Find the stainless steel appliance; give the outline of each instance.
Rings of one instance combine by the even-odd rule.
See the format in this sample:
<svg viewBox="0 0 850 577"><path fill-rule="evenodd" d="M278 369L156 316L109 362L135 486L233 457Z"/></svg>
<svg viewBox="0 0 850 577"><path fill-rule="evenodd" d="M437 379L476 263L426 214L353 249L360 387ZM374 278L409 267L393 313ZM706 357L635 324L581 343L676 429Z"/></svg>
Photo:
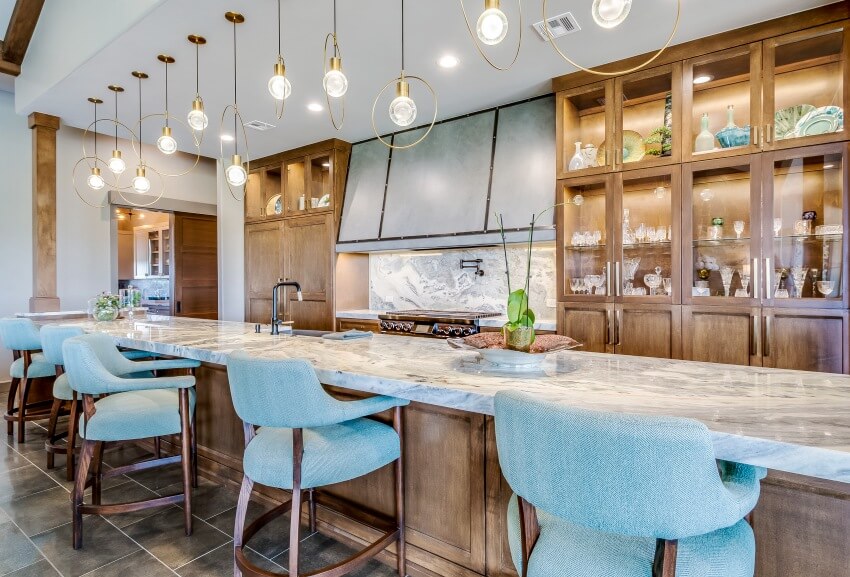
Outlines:
<svg viewBox="0 0 850 577"><path fill-rule="evenodd" d="M389 312L379 315L381 332L385 334L402 334L410 336L415 336L436 338L462 337L480 333L479 319L483 318L499 316L500 313L488 312L462 311L406 310Z"/></svg>

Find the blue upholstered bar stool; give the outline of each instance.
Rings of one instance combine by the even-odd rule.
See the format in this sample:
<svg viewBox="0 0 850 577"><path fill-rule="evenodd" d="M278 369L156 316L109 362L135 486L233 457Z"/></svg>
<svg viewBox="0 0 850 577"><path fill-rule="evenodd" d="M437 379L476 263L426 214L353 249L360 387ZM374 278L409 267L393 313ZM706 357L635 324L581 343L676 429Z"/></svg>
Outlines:
<svg viewBox="0 0 850 577"><path fill-rule="evenodd" d="M513 490L508 513L509 540L513 559L522 577L754 577L755 535L745 519L757 503L764 469L715 461L710 433L703 424L688 419L600 413L544 402L519 392L499 392L495 400L495 423L499 460L503 473Z"/></svg>
<svg viewBox="0 0 850 577"><path fill-rule="evenodd" d="M14 360L10 368L11 384L8 395L7 408L4 418L7 422L7 434L12 436L14 428L13 424L17 422L17 443L25 443L25 422L49 418L50 401L29 403L30 388L34 379L55 378L55 367L46 361L40 352L42 348L38 327L29 319L23 318L0 319L0 336L6 349L11 350ZM14 405L17 394L17 406Z"/></svg>
<svg viewBox="0 0 850 577"><path fill-rule="evenodd" d="M406 574L404 518L402 409L409 401L383 396L347 402L337 400L324 391L311 365L305 360L266 361L238 352L229 355L227 364L231 395L237 413L244 423L246 445L243 462L244 476L237 508L234 535L234 575L273 575L249 563L243 552L243 545L266 523L291 509L288 576L298 577L300 530L303 491L307 491L311 530L315 530L315 502L334 504L333 499L323 494L314 495L314 489L360 477L394 462L396 518L381 520L382 536L366 548L338 564L310 573L312 577L345 575L361 566L392 543L397 543L397 564L399 576ZM254 483L292 491L292 499L266 514L246 528L245 517ZM366 417L394 408L393 427ZM348 514L356 518L358 513L348 510Z"/></svg>
<svg viewBox="0 0 850 577"><path fill-rule="evenodd" d="M183 503L186 536L192 534L191 492L193 481L192 428L195 399L194 391L195 379L193 375L150 378L127 378L123 376L142 370L163 369L195 369L200 363L184 359L134 362L127 359L120 353L109 336L97 333L73 337L63 343L63 354L68 382L73 390L82 397L82 413L79 419L79 436L83 439L72 497L73 523L73 547L78 550L82 545L82 515L87 514L107 515ZM184 493L137 502L105 505L100 504L101 479L178 462L182 464ZM181 455L114 468L105 473L100 470L104 442L139 440L177 434L181 437ZM83 497L90 468L93 474L92 487L92 504L84 504ZM96 395L107 395L94 402Z"/></svg>

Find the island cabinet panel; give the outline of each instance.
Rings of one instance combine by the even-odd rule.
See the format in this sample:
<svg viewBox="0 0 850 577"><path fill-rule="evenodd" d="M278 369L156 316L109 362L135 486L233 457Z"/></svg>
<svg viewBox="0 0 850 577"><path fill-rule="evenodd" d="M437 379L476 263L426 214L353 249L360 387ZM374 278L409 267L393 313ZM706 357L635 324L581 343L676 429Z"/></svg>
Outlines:
<svg viewBox="0 0 850 577"><path fill-rule="evenodd" d="M282 221L246 225L245 234L246 300L246 321L253 323L269 323L271 318L272 287L284 275L283 240L284 229Z"/></svg>
<svg viewBox="0 0 850 577"><path fill-rule="evenodd" d="M681 307L666 305L637 305L623 304L615 306L615 338L614 353L619 354L660 358L680 359L682 355L681 346Z"/></svg>
<svg viewBox="0 0 850 577"><path fill-rule="evenodd" d="M793 310L776 308L764 310L764 366L776 368L838 373L847 373L850 368L848 364L848 312L831 310Z"/></svg>
<svg viewBox="0 0 850 577"><path fill-rule="evenodd" d="M762 366L762 361L762 317L760 308L749 308L698 306L685 306L683 310L683 359L688 360L749 366Z"/></svg>
<svg viewBox="0 0 850 577"><path fill-rule="evenodd" d="M508 504L513 492L503 475L499 464L497 447L495 435L495 422L493 417L487 416L486 421L486 491L487 531L486 548L487 554L486 573L487 577L516 577L518 573L513 563L508 540L507 519Z"/></svg>
<svg viewBox="0 0 850 577"><path fill-rule="evenodd" d="M303 301L298 301L296 291L288 289L287 320L292 320L298 329L319 330L333 330L334 325L333 294L333 266L334 244L333 215L325 214L293 219L286 219L284 226L284 279L299 282L302 289Z"/></svg>
<svg viewBox="0 0 850 577"><path fill-rule="evenodd" d="M559 326L561 334L568 336L583 344L582 351L603 353L612 352L611 338L613 310L613 305L601 303L569 303L562 305L560 312Z"/></svg>

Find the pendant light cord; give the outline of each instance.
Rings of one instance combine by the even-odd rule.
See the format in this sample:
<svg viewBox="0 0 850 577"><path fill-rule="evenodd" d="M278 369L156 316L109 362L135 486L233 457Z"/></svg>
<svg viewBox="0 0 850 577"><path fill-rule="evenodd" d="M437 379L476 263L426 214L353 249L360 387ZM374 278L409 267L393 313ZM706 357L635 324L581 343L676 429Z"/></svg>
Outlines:
<svg viewBox="0 0 850 577"><path fill-rule="evenodd" d="M238 103L237 92L237 44L236 29L237 25L235 21L233 23L233 43L234 65L234 108L238 113L237 101ZM233 153L238 155L238 143L237 120L237 114L234 114L234 146L235 152Z"/></svg>
<svg viewBox="0 0 850 577"><path fill-rule="evenodd" d="M139 156L140 164L143 164L143 151L142 136L143 130L142 126L143 122L142 113L142 80L141 75L138 78L139 107Z"/></svg>
<svg viewBox="0 0 850 577"><path fill-rule="evenodd" d="M115 127L115 149L118 150L118 94L117 89L114 93L115 99L115 122L116 120Z"/></svg>
<svg viewBox="0 0 850 577"><path fill-rule="evenodd" d="M282 25L281 18L281 0L278 0L277 4L278 26L278 55L280 59L282 56L281 32Z"/></svg>
<svg viewBox="0 0 850 577"><path fill-rule="evenodd" d="M94 145L95 167L97 164L97 132L96 128L97 122L97 102L93 102L94 108L94 124L95 130L93 131L94 141Z"/></svg>
<svg viewBox="0 0 850 577"><path fill-rule="evenodd" d="M199 88L199 44L195 42L196 50L196 97L200 97Z"/></svg>
<svg viewBox="0 0 850 577"><path fill-rule="evenodd" d="M401 61L402 75L403 77L405 66L405 30L404 7L404 0L402 0L401 3Z"/></svg>
<svg viewBox="0 0 850 577"><path fill-rule="evenodd" d="M165 126L167 127L169 126L168 103L168 63L166 60L165 65Z"/></svg>
<svg viewBox="0 0 850 577"><path fill-rule="evenodd" d="M336 0L333 0L333 18L334 40L334 57L338 57L337 34L337 5Z"/></svg>

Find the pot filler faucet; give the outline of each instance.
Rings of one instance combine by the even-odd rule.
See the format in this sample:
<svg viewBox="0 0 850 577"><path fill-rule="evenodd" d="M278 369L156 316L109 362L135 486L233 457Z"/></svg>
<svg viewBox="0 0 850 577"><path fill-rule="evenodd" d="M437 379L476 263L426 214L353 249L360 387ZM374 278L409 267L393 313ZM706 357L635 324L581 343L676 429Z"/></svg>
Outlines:
<svg viewBox="0 0 850 577"><path fill-rule="evenodd" d="M273 288L272 303L271 335L279 335L279 327L284 321L283 319L279 319L278 316L279 289L282 287L294 287L297 292L297 297L298 301L303 301L302 291L299 283L295 281L279 281Z"/></svg>

